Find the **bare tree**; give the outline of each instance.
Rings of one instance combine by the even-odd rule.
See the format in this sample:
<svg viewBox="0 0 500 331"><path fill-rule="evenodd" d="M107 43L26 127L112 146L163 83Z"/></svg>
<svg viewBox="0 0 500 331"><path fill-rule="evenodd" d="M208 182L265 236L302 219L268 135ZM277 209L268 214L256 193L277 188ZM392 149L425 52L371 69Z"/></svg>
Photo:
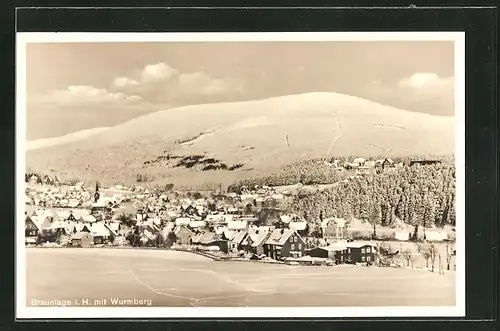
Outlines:
<svg viewBox="0 0 500 331"><path fill-rule="evenodd" d="M454 248L453 244L452 244L448 242L445 247L446 249L446 259L447 269L449 272L450 268L451 261L453 254Z"/></svg>
<svg viewBox="0 0 500 331"><path fill-rule="evenodd" d="M426 262L426 267L428 270L429 266L429 260L431 256L430 255L430 254L429 250L426 249L421 252L423 253L421 253L424 258Z"/></svg>
<svg viewBox="0 0 500 331"><path fill-rule="evenodd" d="M437 250L434 244L431 244L428 250L431 262L431 271L434 272L435 263L437 252Z"/></svg>
<svg viewBox="0 0 500 331"><path fill-rule="evenodd" d="M412 251L410 249L406 249L401 252L401 253L405 259L407 263L407 267L409 267L410 266L410 262L412 258Z"/></svg>

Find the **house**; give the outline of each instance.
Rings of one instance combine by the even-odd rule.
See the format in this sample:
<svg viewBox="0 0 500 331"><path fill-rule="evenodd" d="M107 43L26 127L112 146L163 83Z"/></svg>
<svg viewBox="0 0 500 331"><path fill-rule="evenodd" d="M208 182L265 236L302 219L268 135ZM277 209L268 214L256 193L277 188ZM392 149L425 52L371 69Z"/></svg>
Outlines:
<svg viewBox="0 0 500 331"><path fill-rule="evenodd" d="M156 235L147 229L142 229L139 235L139 241L143 247L153 247L158 246L159 243L157 242L158 240L157 235Z"/></svg>
<svg viewBox="0 0 500 331"><path fill-rule="evenodd" d="M46 214L43 215L35 216L30 217L34 223L35 223L39 230L39 234L40 238L44 241L52 241L52 230L51 232L52 221L50 217L46 216Z"/></svg>
<svg viewBox="0 0 500 331"><path fill-rule="evenodd" d="M39 229L38 227L29 216L26 216L25 221L25 244L37 244L38 240L39 233Z"/></svg>
<svg viewBox="0 0 500 331"><path fill-rule="evenodd" d="M97 245L101 244L105 244L109 241L108 240L112 239L111 233L107 227L106 227L104 222L96 222L98 223L93 223L90 227L90 234L92 235L94 244Z"/></svg>
<svg viewBox="0 0 500 331"><path fill-rule="evenodd" d="M186 204L181 207L182 208L182 212L188 215L195 216L193 215L198 215L198 211L196 207L195 207L191 204Z"/></svg>
<svg viewBox="0 0 500 331"><path fill-rule="evenodd" d="M94 241L92 236L90 233L86 232L78 232L72 236L72 240L71 242L73 247L81 247L86 248L91 247L94 245Z"/></svg>
<svg viewBox="0 0 500 331"><path fill-rule="evenodd" d="M246 240L247 244L246 246L246 250L256 255L260 255L264 254L264 245L271 233L269 229L264 227L260 227L250 232Z"/></svg>
<svg viewBox="0 0 500 331"><path fill-rule="evenodd" d="M327 238L337 240L343 239L345 236L345 229L346 223L345 219L341 218L337 218L331 217L332 218L327 218L322 221L321 227L323 238Z"/></svg>
<svg viewBox="0 0 500 331"><path fill-rule="evenodd" d="M348 263L362 263L367 262L365 263L371 264L375 262L376 256L376 248L374 245L367 243L357 243L351 242L346 245L348 249L344 253L344 260Z"/></svg>
<svg viewBox="0 0 500 331"><path fill-rule="evenodd" d="M66 210L61 210L56 212L56 216L57 220L59 220L63 221L68 220L71 215L71 212Z"/></svg>
<svg viewBox="0 0 500 331"><path fill-rule="evenodd" d="M183 225L179 225L174 228L174 233L176 237L177 238L176 243L182 245L188 245L192 243L192 237L194 236L194 232L191 231L187 226Z"/></svg>
<svg viewBox="0 0 500 331"><path fill-rule="evenodd" d="M312 257L323 258L329 259L335 261L336 264L340 264L345 262L345 255L347 252L347 242L338 242L333 244L326 244L326 246L318 247L313 248L305 251L304 254Z"/></svg>
<svg viewBox="0 0 500 331"><path fill-rule="evenodd" d="M264 254L267 256L276 260L279 260L286 257L301 257L305 248L305 242L297 232L296 230L290 229L275 229L266 241L264 245Z"/></svg>
<svg viewBox="0 0 500 331"><path fill-rule="evenodd" d="M366 165L365 164L366 160L363 158L355 158L352 163L354 165L358 167Z"/></svg>
<svg viewBox="0 0 500 331"><path fill-rule="evenodd" d="M387 169L391 169L396 167L393 160L388 158L386 158L382 163L382 169L386 170Z"/></svg>
<svg viewBox="0 0 500 331"><path fill-rule="evenodd" d="M221 234L220 236L214 232L205 232L200 238L200 245L206 247L215 246L219 247L219 250L226 253L228 252L228 241L223 239Z"/></svg>
<svg viewBox="0 0 500 331"><path fill-rule="evenodd" d="M71 212L72 216L71 216L67 219L71 221L76 221L82 218L83 216L90 215L89 211L85 209L73 209Z"/></svg>
<svg viewBox="0 0 500 331"><path fill-rule="evenodd" d="M232 240L229 241L229 251L234 252L236 252L242 250L245 245L245 243L244 242L248 235L248 231L238 231L240 232L236 232L232 239Z"/></svg>
<svg viewBox="0 0 500 331"><path fill-rule="evenodd" d="M356 169L360 166L356 163L346 163L345 162L344 167L347 170L351 170Z"/></svg>
<svg viewBox="0 0 500 331"><path fill-rule="evenodd" d="M83 222L84 223L93 223L97 221L97 219L92 215L84 215L80 217L79 221Z"/></svg>

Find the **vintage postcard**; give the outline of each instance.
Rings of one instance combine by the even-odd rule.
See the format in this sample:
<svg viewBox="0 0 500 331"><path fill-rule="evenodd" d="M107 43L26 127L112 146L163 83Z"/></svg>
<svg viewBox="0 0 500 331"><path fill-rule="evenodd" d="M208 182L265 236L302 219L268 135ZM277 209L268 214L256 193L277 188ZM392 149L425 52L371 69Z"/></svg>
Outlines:
<svg viewBox="0 0 500 331"><path fill-rule="evenodd" d="M18 318L49 318L330 317L370 317L465 316L465 122L465 33L337 33L17 33L17 185L16 314Z"/></svg>

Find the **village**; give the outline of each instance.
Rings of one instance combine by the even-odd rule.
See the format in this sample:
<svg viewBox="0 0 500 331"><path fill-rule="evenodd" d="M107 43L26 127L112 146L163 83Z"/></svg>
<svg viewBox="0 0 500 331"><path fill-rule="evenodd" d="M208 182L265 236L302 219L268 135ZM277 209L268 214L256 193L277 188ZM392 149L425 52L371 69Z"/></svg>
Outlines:
<svg viewBox="0 0 500 331"><path fill-rule="evenodd" d="M377 242L355 240L352 234L356 229L352 222L341 218L331 217L320 221L320 232L312 237L308 222L298 215L285 213L286 207L293 198L292 192L284 191L279 192L273 187L244 187L240 193L212 192L208 194L174 191L172 187L160 191L137 186L130 188L120 185L104 188L95 183L95 187L86 187L83 182L74 185L46 184L27 177L25 223L25 242L26 246L49 247L132 247L171 249L187 251L203 255L219 260L247 260L306 265L335 265L344 264L377 265L396 265L390 258L398 254L407 260L408 250L391 250ZM342 166L346 169L361 168L393 169L397 166L389 159L374 162L356 159ZM429 230L425 233L427 242L441 243L450 241L449 235L445 231ZM394 242L406 242L410 240L407 231L395 229L392 236Z"/></svg>

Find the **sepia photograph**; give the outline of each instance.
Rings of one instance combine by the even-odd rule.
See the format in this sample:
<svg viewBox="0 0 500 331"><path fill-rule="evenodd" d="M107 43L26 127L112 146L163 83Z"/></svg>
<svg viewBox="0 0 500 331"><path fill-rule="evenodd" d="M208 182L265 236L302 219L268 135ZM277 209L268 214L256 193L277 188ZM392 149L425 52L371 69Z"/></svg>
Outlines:
<svg viewBox="0 0 500 331"><path fill-rule="evenodd" d="M465 316L465 66L464 33L412 32L281 33L17 33L17 138L16 305L19 318L188 317L350 317Z"/></svg>

